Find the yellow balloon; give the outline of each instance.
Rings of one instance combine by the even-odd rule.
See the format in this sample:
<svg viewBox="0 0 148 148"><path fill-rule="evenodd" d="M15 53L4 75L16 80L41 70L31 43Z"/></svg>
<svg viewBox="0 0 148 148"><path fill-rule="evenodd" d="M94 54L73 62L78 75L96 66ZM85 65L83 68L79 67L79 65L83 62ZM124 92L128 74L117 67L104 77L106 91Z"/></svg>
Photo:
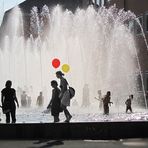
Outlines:
<svg viewBox="0 0 148 148"><path fill-rule="evenodd" d="M63 64L65 65L62 65L62 71L66 73L69 72L70 68L71 67L67 64Z"/></svg>

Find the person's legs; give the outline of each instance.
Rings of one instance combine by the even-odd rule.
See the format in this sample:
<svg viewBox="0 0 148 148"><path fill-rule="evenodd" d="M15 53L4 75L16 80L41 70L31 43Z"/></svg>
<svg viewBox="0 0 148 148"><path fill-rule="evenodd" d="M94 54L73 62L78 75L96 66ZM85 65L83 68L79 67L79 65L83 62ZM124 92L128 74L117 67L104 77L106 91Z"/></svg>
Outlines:
<svg viewBox="0 0 148 148"><path fill-rule="evenodd" d="M104 104L103 106L104 112L104 116L106 113L106 108Z"/></svg>
<svg viewBox="0 0 148 148"><path fill-rule="evenodd" d="M62 105L63 110L66 117L66 118L65 122L69 122L72 117L72 116L67 109L66 106Z"/></svg>
<svg viewBox="0 0 148 148"><path fill-rule="evenodd" d="M11 113L12 123L15 123L16 121L16 109L12 109L10 113Z"/></svg>
<svg viewBox="0 0 148 148"><path fill-rule="evenodd" d="M128 107L126 107L126 114L128 111Z"/></svg>
<svg viewBox="0 0 148 148"><path fill-rule="evenodd" d="M132 114L132 109L130 105L129 109Z"/></svg>
<svg viewBox="0 0 148 148"><path fill-rule="evenodd" d="M104 115L107 115L108 113L108 107L109 109L108 105L104 105Z"/></svg>
<svg viewBox="0 0 148 148"><path fill-rule="evenodd" d="M64 111L66 118L65 122L69 122L71 120L72 116L67 109L67 107Z"/></svg>
<svg viewBox="0 0 148 148"><path fill-rule="evenodd" d="M60 121L59 118L59 113L55 113L53 114L54 116L54 122L59 122Z"/></svg>
<svg viewBox="0 0 148 148"><path fill-rule="evenodd" d="M109 106L107 104L106 109L106 114L109 115Z"/></svg>
<svg viewBox="0 0 148 148"><path fill-rule="evenodd" d="M131 111L129 106L127 106L126 112L127 114L129 109Z"/></svg>
<svg viewBox="0 0 148 148"><path fill-rule="evenodd" d="M7 113L6 114L6 123L10 123L10 112L9 112Z"/></svg>
<svg viewBox="0 0 148 148"><path fill-rule="evenodd" d="M57 116L54 116L54 122L59 122L60 120L59 119L59 115L55 115Z"/></svg>

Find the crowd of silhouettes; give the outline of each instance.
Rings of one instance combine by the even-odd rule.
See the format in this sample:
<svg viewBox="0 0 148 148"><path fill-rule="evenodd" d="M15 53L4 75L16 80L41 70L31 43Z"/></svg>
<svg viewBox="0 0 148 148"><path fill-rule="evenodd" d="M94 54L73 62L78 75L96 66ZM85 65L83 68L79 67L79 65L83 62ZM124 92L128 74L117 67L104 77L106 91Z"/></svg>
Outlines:
<svg viewBox="0 0 148 148"><path fill-rule="evenodd" d="M111 92L109 91L108 90L105 96L102 96L101 90L98 90L98 97L95 97L95 99L99 101L99 108L101 111L103 106L103 111L104 115L109 115L109 108L113 102L111 102ZM134 97L132 93L130 96L129 94L129 98L125 101L126 107L126 112L127 114L129 110L130 113L133 113L132 106L132 101Z"/></svg>
<svg viewBox="0 0 148 148"><path fill-rule="evenodd" d="M55 79L51 81L52 93L51 99L47 107L48 110L49 108L54 119L54 122L59 122L60 120L59 116L61 112L64 112L65 116L65 122L69 123L72 117L72 116L66 107L70 106L70 96L69 85L67 81L64 77L64 74L60 71L56 71L56 76L59 80L60 78L60 83L58 87L58 83ZM1 100L3 113L5 114L6 118L6 123L10 123L10 116L11 118L11 123L15 123L16 121L16 104L18 108L19 106L18 100L16 96L16 90L12 87L12 83L9 79L8 81L6 81L5 87L1 92ZM98 90L98 97L94 97L99 101L99 107L102 111L103 108L104 115L109 115L109 108L113 102L111 102L111 92L107 91L106 95L102 97L102 93L101 90ZM20 95L21 101L20 99L21 105L21 107L30 107L31 105L31 96L27 95L26 91L19 91L21 90L19 87L18 91ZM88 84L85 84L83 90L82 107L88 107L90 104L89 97L89 88ZM132 103L133 97L132 93L125 102L126 106L126 113L130 112L131 113L133 112L132 107ZM36 105L39 107L43 107L44 101L44 99L43 92L40 92L38 98L37 96ZM73 102L73 106L78 106L78 103L76 99Z"/></svg>

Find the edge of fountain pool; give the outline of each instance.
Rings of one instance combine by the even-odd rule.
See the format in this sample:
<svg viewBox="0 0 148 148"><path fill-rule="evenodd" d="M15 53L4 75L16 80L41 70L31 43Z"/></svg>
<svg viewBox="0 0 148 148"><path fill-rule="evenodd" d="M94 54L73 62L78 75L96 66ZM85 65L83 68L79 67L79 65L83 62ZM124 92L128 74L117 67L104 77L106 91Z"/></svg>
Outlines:
<svg viewBox="0 0 148 148"><path fill-rule="evenodd" d="M112 122L108 121L110 122L84 122L74 123L76 122L68 123L26 123L6 124L0 124L0 139L98 139L109 140L116 139L137 138L148 138L148 122L146 121L134 121L126 122L128 121L120 122Z"/></svg>

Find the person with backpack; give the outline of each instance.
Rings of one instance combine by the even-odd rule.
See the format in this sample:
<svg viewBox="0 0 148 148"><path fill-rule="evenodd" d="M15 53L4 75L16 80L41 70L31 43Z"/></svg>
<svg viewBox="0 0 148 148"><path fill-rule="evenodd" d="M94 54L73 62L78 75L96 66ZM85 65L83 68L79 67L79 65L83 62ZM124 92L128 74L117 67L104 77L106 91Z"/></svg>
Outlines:
<svg viewBox="0 0 148 148"><path fill-rule="evenodd" d="M13 123L17 122L16 121L16 107L15 102L17 103L17 107L19 107L19 104L16 96L16 92L15 89L11 88L12 84L13 83L9 80L8 80L5 85L6 87L0 92L2 93L1 98L3 112L6 116L6 123L10 123L10 116L11 114L12 122Z"/></svg>
<svg viewBox="0 0 148 148"><path fill-rule="evenodd" d="M70 91L68 89L68 84L67 80L63 77L64 75L61 71L57 71L56 74L56 76L59 80L60 78L60 84L61 92L59 97L61 98L61 106L64 112L66 118L65 122L69 122L71 120L72 116L69 111L68 112L67 106L70 106L70 100L71 96L70 95Z"/></svg>
<svg viewBox="0 0 148 148"><path fill-rule="evenodd" d="M128 109L131 113L133 112L132 109L131 104L132 106L133 95L130 95L128 99L125 101L126 107L126 113L128 113Z"/></svg>

